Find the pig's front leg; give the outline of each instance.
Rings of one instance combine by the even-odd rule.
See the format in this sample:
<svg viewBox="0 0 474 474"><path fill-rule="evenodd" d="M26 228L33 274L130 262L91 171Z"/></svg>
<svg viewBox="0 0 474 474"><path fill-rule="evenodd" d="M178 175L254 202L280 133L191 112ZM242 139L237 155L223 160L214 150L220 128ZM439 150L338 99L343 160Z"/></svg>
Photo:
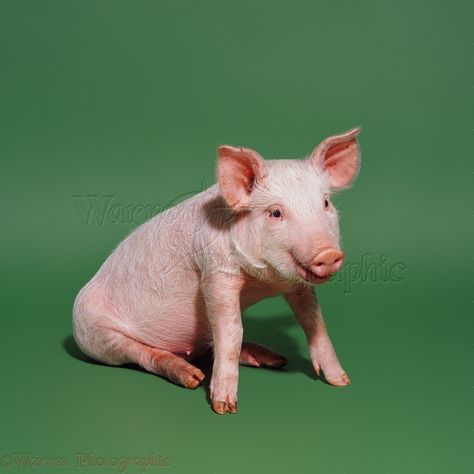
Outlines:
<svg viewBox="0 0 474 474"><path fill-rule="evenodd" d="M239 277L219 273L205 278L201 286L206 305L208 319L212 330L214 347L214 360L213 371L210 386L210 396L213 410L218 414L237 413L237 393L239 369L239 357L241 349L243 332L240 307L240 292L242 284Z"/></svg>
<svg viewBox="0 0 474 474"><path fill-rule="evenodd" d="M304 329L308 342L312 363L318 377L322 371L327 382L332 385L341 386L349 385L351 381L341 366L338 359L328 334L326 328L320 308L316 298L314 287L298 286L285 296L288 302L293 310L298 321Z"/></svg>

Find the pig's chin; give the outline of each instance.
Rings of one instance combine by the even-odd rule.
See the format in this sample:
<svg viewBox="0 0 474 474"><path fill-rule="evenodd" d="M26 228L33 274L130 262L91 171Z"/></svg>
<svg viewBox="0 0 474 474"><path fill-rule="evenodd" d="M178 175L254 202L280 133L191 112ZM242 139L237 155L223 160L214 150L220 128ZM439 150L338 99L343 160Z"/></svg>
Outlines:
<svg viewBox="0 0 474 474"><path fill-rule="evenodd" d="M322 284L327 282L330 278L330 276L326 277L320 277L311 271L308 267L304 265L293 255L291 255L293 263L298 274L303 280L309 283L314 284Z"/></svg>

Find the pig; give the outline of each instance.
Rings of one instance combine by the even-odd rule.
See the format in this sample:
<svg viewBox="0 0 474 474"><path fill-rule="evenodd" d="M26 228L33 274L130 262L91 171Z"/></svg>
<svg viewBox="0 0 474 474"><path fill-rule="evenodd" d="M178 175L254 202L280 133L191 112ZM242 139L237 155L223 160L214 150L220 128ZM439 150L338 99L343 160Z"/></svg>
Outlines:
<svg viewBox="0 0 474 474"><path fill-rule="evenodd" d="M213 351L213 368L209 389L212 409L219 414L236 413L239 364L256 367L280 368L288 362L286 358L267 347L243 340L242 313L250 306L265 298L283 295L306 334L311 360L316 374L334 386L350 385L350 379L341 366L327 332L314 287L327 282L342 266L344 255L340 247L338 216L330 198L331 193L348 187L358 172L360 160L359 146L356 140L359 127L323 140L307 158L264 160L260 154L250 149L224 145L218 148L217 182L206 190L151 218L122 241L76 297L73 310L73 334L79 348L93 359L109 365L137 364L147 371L190 389L198 387L206 376L191 361L209 350Z"/></svg>

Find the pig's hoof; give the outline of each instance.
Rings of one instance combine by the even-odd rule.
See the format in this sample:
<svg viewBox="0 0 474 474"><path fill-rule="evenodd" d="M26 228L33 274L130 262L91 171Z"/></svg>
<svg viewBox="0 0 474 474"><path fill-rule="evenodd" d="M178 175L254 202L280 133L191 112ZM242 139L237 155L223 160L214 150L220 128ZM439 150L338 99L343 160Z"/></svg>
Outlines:
<svg viewBox="0 0 474 474"><path fill-rule="evenodd" d="M182 358L175 355L169 352L156 349L151 349L152 355L152 360L153 364L148 368L151 372L164 377L177 384L189 389L194 389L198 387L201 382L205 377L204 373L199 369Z"/></svg>
<svg viewBox="0 0 474 474"><path fill-rule="evenodd" d="M327 382L331 385L336 386L346 386L351 384L351 380L345 372L343 372L343 373L337 376L326 376L324 377Z"/></svg>
<svg viewBox="0 0 474 474"><path fill-rule="evenodd" d="M198 387L203 380L205 376L198 368L193 365L186 363L186 365L183 364L183 366L178 368L176 375L176 382L184 387L192 390Z"/></svg>
<svg viewBox="0 0 474 474"><path fill-rule="evenodd" d="M212 401L212 408L217 414L221 414L222 415L228 413L234 414L237 413L237 402Z"/></svg>
<svg viewBox="0 0 474 474"><path fill-rule="evenodd" d="M283 356L264 346L249 342L243 342L240 355L240 364L255 367L262 367L279 368L287 364L288 360Z"/></svg>
<svg viewBox="0 0 474 474"><path fill-rule="evenodd" d="M205 377L205 376L201 370L197 368L193 367L193 370L188 374L183 374L183 383L184 387L189 389L193 389L197 388Z"/></svg>

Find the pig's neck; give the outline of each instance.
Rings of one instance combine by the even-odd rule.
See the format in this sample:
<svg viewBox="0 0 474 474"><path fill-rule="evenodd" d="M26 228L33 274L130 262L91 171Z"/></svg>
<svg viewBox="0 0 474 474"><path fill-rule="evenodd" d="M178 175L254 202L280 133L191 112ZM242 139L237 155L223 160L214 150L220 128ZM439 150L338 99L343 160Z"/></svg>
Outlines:
<svg viewBox="0 0 474 474"><path fill-rule="evenodd" d="M256 231L252 231L253 227L248 223L245 218L236 218L230 229L230 242L239 264L244 271L257 278L268 272L269 268L268 264L262 256L262 252L259 235L254 235Z"/></svg>

